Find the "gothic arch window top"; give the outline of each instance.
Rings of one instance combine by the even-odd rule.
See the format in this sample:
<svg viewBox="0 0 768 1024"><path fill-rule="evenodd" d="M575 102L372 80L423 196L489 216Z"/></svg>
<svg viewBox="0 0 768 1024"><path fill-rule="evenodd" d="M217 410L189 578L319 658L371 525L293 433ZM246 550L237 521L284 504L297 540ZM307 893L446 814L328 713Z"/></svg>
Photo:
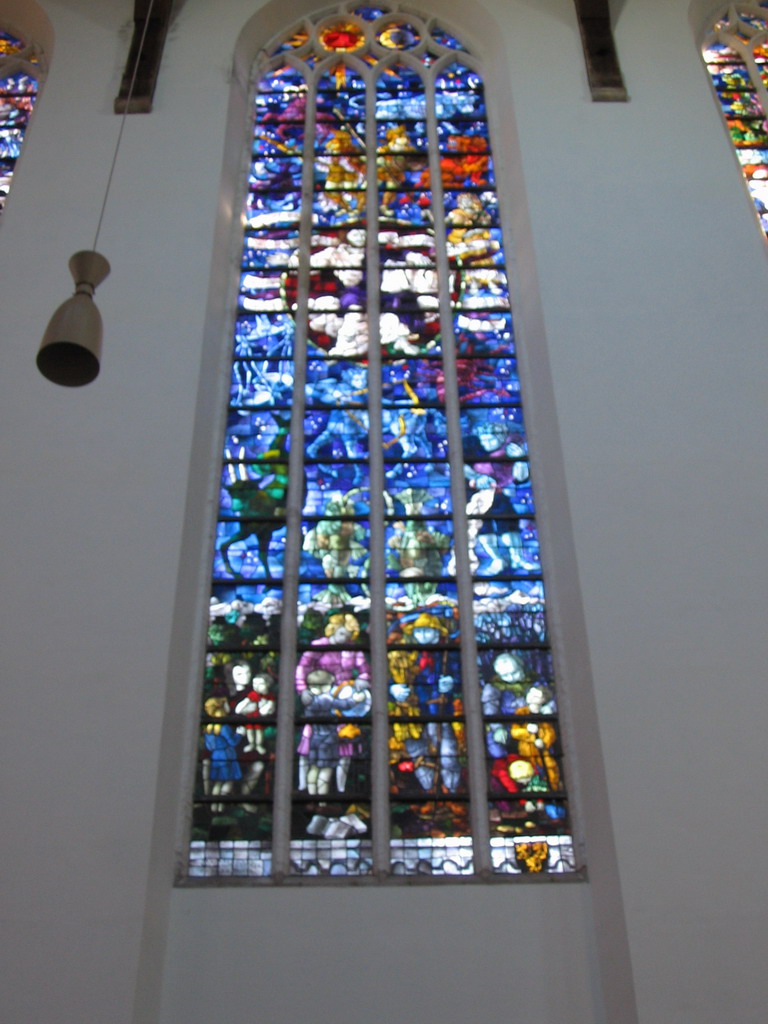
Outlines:
<svg viewBox="0 0 768 1024"><path fill-rule="evenodd" d="M442 25L393 8L352 7L303 21L260 59L227 421L221 473L189 871L190 878L505 878L526 875L573 875L576 869L568 812L537 529L493 163L480 66Z"/></svg>
<svg viewBox="0 0 768 1024"><path fill-rule="evenodd" d="M763 231L768 234L768 0L760 2L730 4L708 34L703 47L703 55L721 106L722 112L748 188L754 202Z"/></svg>
<svg viewBox="0 0 768 1024"><path fill-rule="evenodd" d="M5 31L0 26L0 214L3 209L21 150L25 134L38 92L38 81L42 70L40 56L36 47Z"/></svg>

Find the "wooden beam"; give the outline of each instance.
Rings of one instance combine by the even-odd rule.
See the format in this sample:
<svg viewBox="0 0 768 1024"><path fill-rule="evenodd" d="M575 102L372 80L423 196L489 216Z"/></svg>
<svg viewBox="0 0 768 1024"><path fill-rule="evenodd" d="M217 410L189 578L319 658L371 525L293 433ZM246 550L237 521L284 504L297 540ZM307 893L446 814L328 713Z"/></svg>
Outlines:
<svg viewBox="0 0 768 1024"><path fill-rule="evenodd" d="M575 0L586 63L589 83L593 100L603 102L625 102L629 98L624 84L612 31L608 0Z"/></svg>
<svg viewBox="0 0 768 1024"><path fill-rule="evenodd" d="M115 113L149 113L152 109L152 103L171 15L172 0L134 0L134 32L119 92L114 104ZM130 104L126 102L138 59L138 66Z"/></svg>

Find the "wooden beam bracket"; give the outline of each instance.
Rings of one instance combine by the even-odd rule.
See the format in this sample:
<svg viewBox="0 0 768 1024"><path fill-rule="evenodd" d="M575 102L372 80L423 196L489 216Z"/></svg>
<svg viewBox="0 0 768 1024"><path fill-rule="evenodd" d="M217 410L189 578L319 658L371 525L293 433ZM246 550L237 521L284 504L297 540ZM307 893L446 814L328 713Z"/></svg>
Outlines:
<svg viewBox="0 0 768 1024"><path fill-rule="evenodd" d="M589 83L593 101L602 102L625 102L629 99L620 68L611 24L608 0L575 0L586 64Z"/></svg>
<svg viewBox="0 0 768 1024"><path fill-rule="evenodd" d="M125 69L118 94L114 103L114 113L150 113L171 15L172 0L154 0L150 11L150 0L134 0L134 30ZM131 101L127 103L130 86L138 59L138 65Z"/></svg>

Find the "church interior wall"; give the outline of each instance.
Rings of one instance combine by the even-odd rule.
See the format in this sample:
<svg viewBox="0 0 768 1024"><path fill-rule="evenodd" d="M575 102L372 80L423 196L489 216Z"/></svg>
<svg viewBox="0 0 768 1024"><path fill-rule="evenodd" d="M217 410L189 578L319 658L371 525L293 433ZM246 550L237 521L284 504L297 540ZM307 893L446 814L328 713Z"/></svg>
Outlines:
<svg viewBox="0 0 768 1024"><path fill-rule="evenodd" d="M614 7L616 41L630 102L591 103L572 0L482 0L475 21L451 0L438 9L481 48L484 24L495 29L486 54L504 219L512 237L514 296L558 661L589 881L560 884L251 888L172 887L184 817L196 708L216 457L235 270L232 219L238 208L248 60L283 12L248 0L180 3L167 41L152 115L128 118L99 245L113 267L96 297L106 325L102 375L85 389L59 389L38 375L33 359L47 320L72 289L65 264L73 251L90 247L119 124L112 111L130 39L133 5L127 0L45 0L39 4L0 0L0 20L41 34L51 64L0 227L0 472L3 476L0 617L4 634L3 916L13 941L2 968L7 1019L172 1024L235 1017L276 1024L305 1015L324 1024L412 1017L434 1024L496 1017L553 1024L681 1024L760 1020L767 995L761 964L764 757L759 709L765 705L766 313L766 251L713 100L692 29L700 8L683 0L628 0Z"/></svg>

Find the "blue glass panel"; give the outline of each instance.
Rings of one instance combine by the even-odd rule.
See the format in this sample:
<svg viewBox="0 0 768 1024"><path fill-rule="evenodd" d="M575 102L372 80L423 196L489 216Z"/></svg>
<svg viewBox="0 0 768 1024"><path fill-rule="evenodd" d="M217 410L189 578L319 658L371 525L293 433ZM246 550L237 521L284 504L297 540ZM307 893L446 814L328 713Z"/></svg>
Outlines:
<svg viewBox="0 0 768 1024"><path fill-rule="evenodd" d="M759 102L754 92L741 91L737 92L731 91L720 91L719 97L724 113L737 117L742 116L749 116L762 117L763 113Z"/></svg>
<svg viewBox="0 0 768 1024"><path fill-rule="evenodd" d="M287 489L287 464L271 461L255 463L238 462L226 464L223 469L220 503L220 510L223 515L241 518L271 518L284 515Z"/></svg>
<svg viewBox="0 0 768 1024"><path fill-rule="evenodd" d="M290 227L298 223L301 203L301 196L299 192L290 192L282 194L264 195L260 193L250 193L246 206L246 216L249 227L256 229L261 229L269 226L277 228Z"/></svg>
<svg viewBox="0 0 768 1024"><path fill-rule="evenodd" d="M273 52L278 53L297 49L304 45L308 40L309 36L305 28L299 29L291 36L279 45Z"/></svg>
<svg viewBox="0 0 768 1024"><path fill-rule="evenodd" d="M380 121L413 121L424 122L426 118L426 98L420 91L422 86L415 84L419 77L413 72L404 73L400 68L400 74L392 70L387 76L383 76L377 81L376 118Z"/></svg>
<svg viewBox="0 0 768 1024"><path fill-rule="evenodd" d="M332 155L320 157L315 161L314 174L315 188L323 190L354 189L364 189L366 184L366 158L353 154L345 155Z"/></svg>
<svg viewBox="0 0 768 1024"><path fill-rule="evenodd" d="M447 568L452 546L453 534L452 522L446 520L418 519L397 520L386 525L387 574L391 577L428 577L441 578L451 574Z"/></svg>
<svg viewBox="0 0 768 1024"><path fill-rule="evenodd" d="M306 464L304 471L305 485L303 512L306 516L329 515L331 509L346 505L350 513L366 515L369 511L369 493L367 487L357 486L356 475L358 471L355 466L343 463L321 464Z"/></svg>
<svg viewBox="0 0 768 1024"><path fill-rule="evenodd" d="M305 645L326 635L330 614L353 614L360 630L359 643L364 646L367 641L367 631L370 601L368 587L364 584L346 581L342 584L336 584L330 581L319 583L305 583L300 581L298 589L298 637L299 645Z"/></svg>
<svg viewBox="0 0 768 1024"><path fill-rule="evenodd" d="M448 514L451 510L450 487L450 469L447 462L410 462L400 461L394 464L385 464L385 508L388 515L398 516Z"/></svg>
<svg viewBox="0 0 768 1024"><path fill-rule="evenodd" d="M493 487L485 491L476 491L477 508L468 508L468 515L478 514L478 518L469 518L468 523L471 567L474 575L481 577L493 577L511 575L540 575L539 548L537 532L534 523L529 520L518 520L507 518L514 510L507 495Z"/></svg>
<svg viewBox="0 0 768 1024"><path fill-rule="evenodd" d="M465 409L461 414L461 424L464 443L465 457L470 460L492 455L496 457L525 455L527 447L521 409L512 407L498 407L490 409Z"/></svg>
<svg viewBox="0 0 768 1024"><path fill-rule="evenodd" d="M213 573L215 579L253 579L267 577L282 578L286 530L282 522L249 520L244 522L219 522L217 526Z"/></svg>
<svg viewBox="0 0 768 1024"><path fill-rule="evenodd" d="M0 79L0 92L8 94L10 96L26 96L35 97L38 90L38 83L35 79L24 73L17 73Z"/></svg>
<svg viewBox="0 0 768 1024"><path fill-rule="evenodd" d="M501 233L498 228L482 227L462 227L455 216L447 243L448 258L452 265L481 266L504 265L504 256L501 244Z"/></svg>
<svg viewBox="0 0 768 1024"><path fill-rule="evenodd" d="M456 230L461 231L471 228L498 227L498 205L495 192L489 191L478 193L454 190L445 192L445 203L446 217L449 227L448 242L453 242L452 232ZM457 238L463 238L464 234L459 234Z"/></svg>
<svg viewBox="0 0 768 1024"><path fill-rule="evenodd" d="M414 359L406 362L385 363L382 369L382 399L387 406L417 406L423 403L441 404L444 398L444 376L441 360Z"/></svg>
<svg viewBox="0 0 768 1024"><path fill-rule="evenodd" d="M270 190L283 191L300 189L302 180L302 160L298 157L265 156L252 162L249 177L249 187L261 191Z"/></svg>
<svg viewBox="0 0 768 1024"><path fill-rule="evenodd" d="M26 126L32 111L34 102L34 97L12 97L7 95L3 96L0 89L0 129L16 126Z"/></svg>
<svg viewBox="0 0 768 1024"><path fill-rule="evenodd" d="M458 609L458 595L455 583L441 581L436 591L428 596L423 603L417 605L407 596L402 582L387 581L385 588L385 599L387 607L387 646L402 645L417 647L426 644L445 645L458 644L459 638Z"/></svg>
<svg viewBox="0 0 768 1024"><path fill-rule="evenodd" d="M492 488L509 503L508 511L520 515L531 515L534 511L533 493L530 484L528 463L525 459L506 462L477 462L471 465L465 465L464 470L468 488L468 504L477 492Z"/></svg>
<svg viewBox="0 0 768 1024"><path fill-rule="evenodd" d="M307 401L309 405L364 406L368 389L367 366L361 362L341 361L326 359L309 359L307 365Z"/></svg>
<svg viewBox="0 0 768 1024"><path fill-rule="evenodd" d="M737 89L747 91L754 91L747 69L743 64L735 63L733 65L723 66L716 66L716 70L711 68L712 78L716 89Z"/></svg>
<svg viewBox="0 0 768 1024"><path fill-rule="evenodd" d="M285 314L274 313L238 317L235 327L235 356L261 355L265 356L290 355L293 349L295 326L293 319Z"/></svg>
<svg viewBox="0 0 768 1024"><path fill-rule="evenodd" d="M254 156L259 157L289 153L301 154L304 146L305 131L303 122L299 123L284 120L275 126L263 125L255 134L252 152Z"/></svg>
<svg viewBox="0 0 768 1024"><path fill-rule="evenodd" d="M344 514L353 515L366 515L369 505L369 492L367 467L359 461L333 461L315 463L307 462L304 469L305 481L305 515L337 515L343 507Z"/></svg>
<svg viewBox="0 0 768 1024"><path fill-rule="evenodd" d="M421 800L412 804L395 801L391 803L392 835L392 872L396 875L431 875L452 876L473 874L468 804L453 799L449 802Z"/></svg>
<svg viewBox="0 0 768 1024"><path fill-rule="evenodd" d="M224 444L224 458L241 460L264 459L285 459L289 446L288 431L290 424L290 412L233 410L234 409L229 412Z"/></svg>
<svg viewBox="0 0 768 1024"><path fill-rule="evenodd" d="M240 286L240 293L241 305L246 304L248 309L259 303L268 308L274 308L269 306L270 301L277 299L279 303L277 308L284 308L284 304L282 275L278 272L256 274L258 273L248 272L241 275Z"/></svg>
<svg viewBox="0 0 768 1024"><path fill-rule="evenodd" d="M474 590L474 620L476 637L479 644L523 643L547 642L547 634L543 584L539 581L522 580L508 581L491 581L476 584Z"/></svg>
<svg viewBox="0 0 768 1024"><path fill-rule="evenodd" d="M426 152L428 148L428 142L426 122L417 120L378 120L376 127L379 153L388 153L391 158L397 159L402 154L410 152Z"/></svg>
<svg viewBox="0 0 768 1024"><path fill-rule="evenodd" d="M327 461L339 459L367 459L369 426L367 411L361 410L339 410L330 412L310 411L305 417L304 424L305 450L309 459L322 459Z"/></svg>
<svg viewBox="0 0 768 1024"><path fill-rule="evenodd" d="M306 97L306 83L302 74L290 65L284 66L267 73L261 80L256 91L256 109L262 121L272 113L284 117L292 114L296 121L304 121L304 109L300 102Z"/></svg>
<svg viewBox="0 0 768 1024"><path fill-rule="evenodd" d="M520 383L518 378L516 360L503 358L495 359L462 359L457 359L457 371L460 402L465 405L480 403L487 403L492 399L498 403L519 402Z"/></svg>
<svg viewBox="0 0 768 1024"><path fill-rule="evenodd" d="M395 157L391 154L377 158L377 176L380 188L387 189L430 188L430 183L428 156L424 155L413 155L399 154Z"/></svg>
<svg viewBox="0 0 768 1024"><path fill-rule="evenodd" d="M290 262L296 260L298 249L298 232L288 231L255 232L246 236L244 240L243 263L243 269L257 270L271 267L284 268L288 266Z"/></svg>
<svg viewBox="0 0 768 1024"><path fill-rule="evenodd" d="M329 518L318 521L304 521L302 528L303 538L300 575L305 578L355 579L366 575L368 566L368 522L348 519Z"/></svg>
<svg viewBox="0 0 768 1024"><path fill-rule="evenodd" d="M382 414L383 428L383 445L386 458L425 459L444 460L447 456L447 434L445 413L438 409L385 409Z"/></svg>
<svg viewBox="0 0 768 1024"><path fill-rule="evenodd" d="M463 356L503 354L512 355L514 351L512 318L509 314L496 312L475 312L461 311L454 317L454 333L459 354Z"/></svg>
<svg viewBox="0 0 768 1024"><path fill-rule="evenodd" d="M452 35L446 31L438 27L432 27L431 34L434 40L439 44L448 48L458 50L465 50L464 46Z"/></svg>
<svg viewBox="0 0 768 1024"><path fill-rule="evenodd" d="M459 272L459 292L454 304L464 309L503 309L509 307L508 290L506 274L496 269L472 269Z"/></svg>
<svg viewBox="0 0 768 1024"><path fill-rule="evenodd" d="M366 231L361 228L351 228L312 234L311 243L310 264L313 268L326 267L339 269L350 268L362 268L365 261Z"/></svg>
<svg viewBox="0 0 768 1024"><path fill-rule="evenodd" d="M527 696L532 688L538 688L541 692L539 696L541 701L538 713L546 715L556 714L556 704L553 686L553 670L551 654L546 650L516 649L510 646L501 649L497 647L482 649L478 652L479 679L483 711L486 717L505 717L513 714L528 703Z"/></svg>
<svg viewBox="0 0 768 1024"><path fill-rule="evenodd" d="M353 9L352 13L365 20L372 21L381 16L385 13L384 9L376 7L358 7Z"/></svg>
<svg viewBox="0 0 768 1024"><path fill-rule="evenodd" d="M330 192L325 191L314 194L312 224L322 228L364 224L366 217L366 195L364 191L348 191Z"/></svg>
<svg viewBox="0 0 768 1024"><path fill-rule="evenodd" d="M405 191L393 190L384 192L380 196L380 206L382 222L389 221L406 226L421 227L431 226L432 220L431 208L432 200L430 191Z"/></svg>
<svg viewBox="0 0 768 1024"><path fill-rule="evenodd" d="M12 128L0 131L0 159L16 160L20 154L21 148L23 142L24 132L24 128Z"/></svg>
<svg viewBox="0 0 768 1024"><path fill-rule="evenodd" d="M282 608L282 590L277 586L235 584L225 584L215 584L212 589L209 614L210 620L208 642L215 649L220 647L245 649L264 646L273 649L278 648L280 643L280 615Z"/></svg>

